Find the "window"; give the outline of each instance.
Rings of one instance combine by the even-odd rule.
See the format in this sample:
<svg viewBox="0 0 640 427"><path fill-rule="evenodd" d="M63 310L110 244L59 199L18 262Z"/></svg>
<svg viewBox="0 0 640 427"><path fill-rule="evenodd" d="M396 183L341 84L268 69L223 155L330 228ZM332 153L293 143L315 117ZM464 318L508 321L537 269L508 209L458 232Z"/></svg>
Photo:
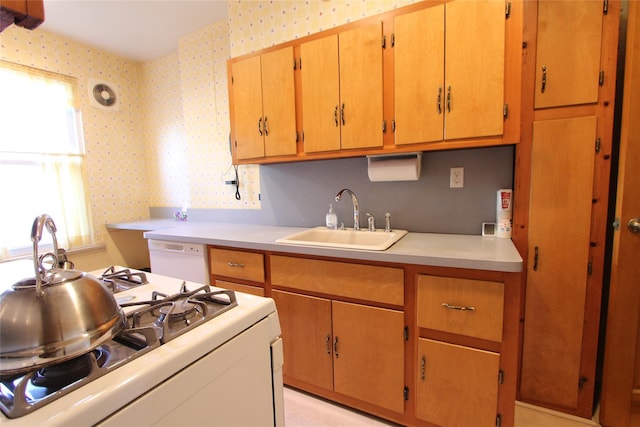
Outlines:
<svg viewBox="0 0 640 427"><path fill-rule="evenodd" d="M0 183L0 197L2 201L0 212L0 260L31 254L33 245L31 241L31 228L34 220L39 214L47 213L53 218L57 228L57 239L60 247L71 248L91 245L93 237L84 181L85 150L82 135L80 114L76 104L76 81L72 78L44 71L0 61ZM41 244L52 241L45 231Z"/></svg>

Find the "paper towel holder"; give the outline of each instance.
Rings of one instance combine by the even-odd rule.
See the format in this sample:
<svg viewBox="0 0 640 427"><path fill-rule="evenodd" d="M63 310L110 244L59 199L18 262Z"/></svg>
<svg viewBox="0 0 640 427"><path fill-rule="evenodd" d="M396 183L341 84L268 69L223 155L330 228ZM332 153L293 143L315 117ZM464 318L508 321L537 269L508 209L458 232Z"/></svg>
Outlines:
<svg viewBox="0 0 640 427"><path fill-rule="evenodd" d="M414 181L419 179L421 174L422 152L410 152L408 153L382 154L372 155L367 155L367 164L370 181L388 180L405 181ZM414 172L410 177L395 179L372 179L372 168L376 168L381 166L396 167L399 162L411 164ZM402 165L401 167L406 167L406 165Z"/></svg>

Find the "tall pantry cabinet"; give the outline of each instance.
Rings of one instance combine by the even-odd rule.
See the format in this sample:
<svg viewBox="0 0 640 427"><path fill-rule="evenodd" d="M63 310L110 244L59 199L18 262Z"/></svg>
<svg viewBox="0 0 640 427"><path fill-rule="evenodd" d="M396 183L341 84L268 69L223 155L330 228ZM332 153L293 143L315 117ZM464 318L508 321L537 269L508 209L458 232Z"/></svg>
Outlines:
<svg viewBox="0 0 640 427"><path fill-rule="evenodd" d="M525 44L523 48L523 141L517 146L514 241L526 260L526 287L519 400L591 419L593 410L606 237L616 71L616 61L620 3L615 1L571 0L541 0L525 3Z"/></svg>

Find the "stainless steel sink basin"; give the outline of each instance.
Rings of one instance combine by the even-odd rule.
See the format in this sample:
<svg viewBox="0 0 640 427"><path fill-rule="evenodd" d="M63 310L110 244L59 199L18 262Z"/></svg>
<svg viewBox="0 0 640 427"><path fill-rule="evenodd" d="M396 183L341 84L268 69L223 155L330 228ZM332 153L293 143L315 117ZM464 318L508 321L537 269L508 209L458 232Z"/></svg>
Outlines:
<svg viewBox="0 0 640 427"><path fill-rule="evenodd" d="M276 240L277 243L329 247L350 249L371 250L381 251L387 249L407 234L407 230L394 230L390 232L379 230L372 232L365 230L356 231L352 229L336 230L328 229L322 226L305 230Z"/></svg>

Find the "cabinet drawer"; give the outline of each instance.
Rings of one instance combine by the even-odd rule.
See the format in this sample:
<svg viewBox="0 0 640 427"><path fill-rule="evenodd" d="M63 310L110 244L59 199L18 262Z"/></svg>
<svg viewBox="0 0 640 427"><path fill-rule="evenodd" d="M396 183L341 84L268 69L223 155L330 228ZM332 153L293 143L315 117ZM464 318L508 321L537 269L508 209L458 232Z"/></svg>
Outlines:
<svg viewBox="0 0 640 427"><path fill-rule="evenodd" d="M504 284L499 282L483 281L424 275L419 275L418 280L418 326L421 327L499 342L502 340L502 333L504 298Z"/></svg>
<svg viewBox="0 0 640 427"><path fill-rule="evenodd" d="M272 285L359 299L376 302L398 305L404 305L404 269L329 261L297 258L284 256L271 256L271 279Z"/></svg>
<svg viewBox="0 0 640 427"><path fill-rule="evenodd" d="M231 282L220 280L216 280L214 286L239 292L251 294L259 296L265 296L265 292L263 287L253 286Z"/></svg>
<svg viewBox="0 0 640 427"><path fill-rule="evenodd" d="M263 254L234 250L214 248L210 248L209 254L211 274L259 282L264 282L264 258Z"/></svg>

